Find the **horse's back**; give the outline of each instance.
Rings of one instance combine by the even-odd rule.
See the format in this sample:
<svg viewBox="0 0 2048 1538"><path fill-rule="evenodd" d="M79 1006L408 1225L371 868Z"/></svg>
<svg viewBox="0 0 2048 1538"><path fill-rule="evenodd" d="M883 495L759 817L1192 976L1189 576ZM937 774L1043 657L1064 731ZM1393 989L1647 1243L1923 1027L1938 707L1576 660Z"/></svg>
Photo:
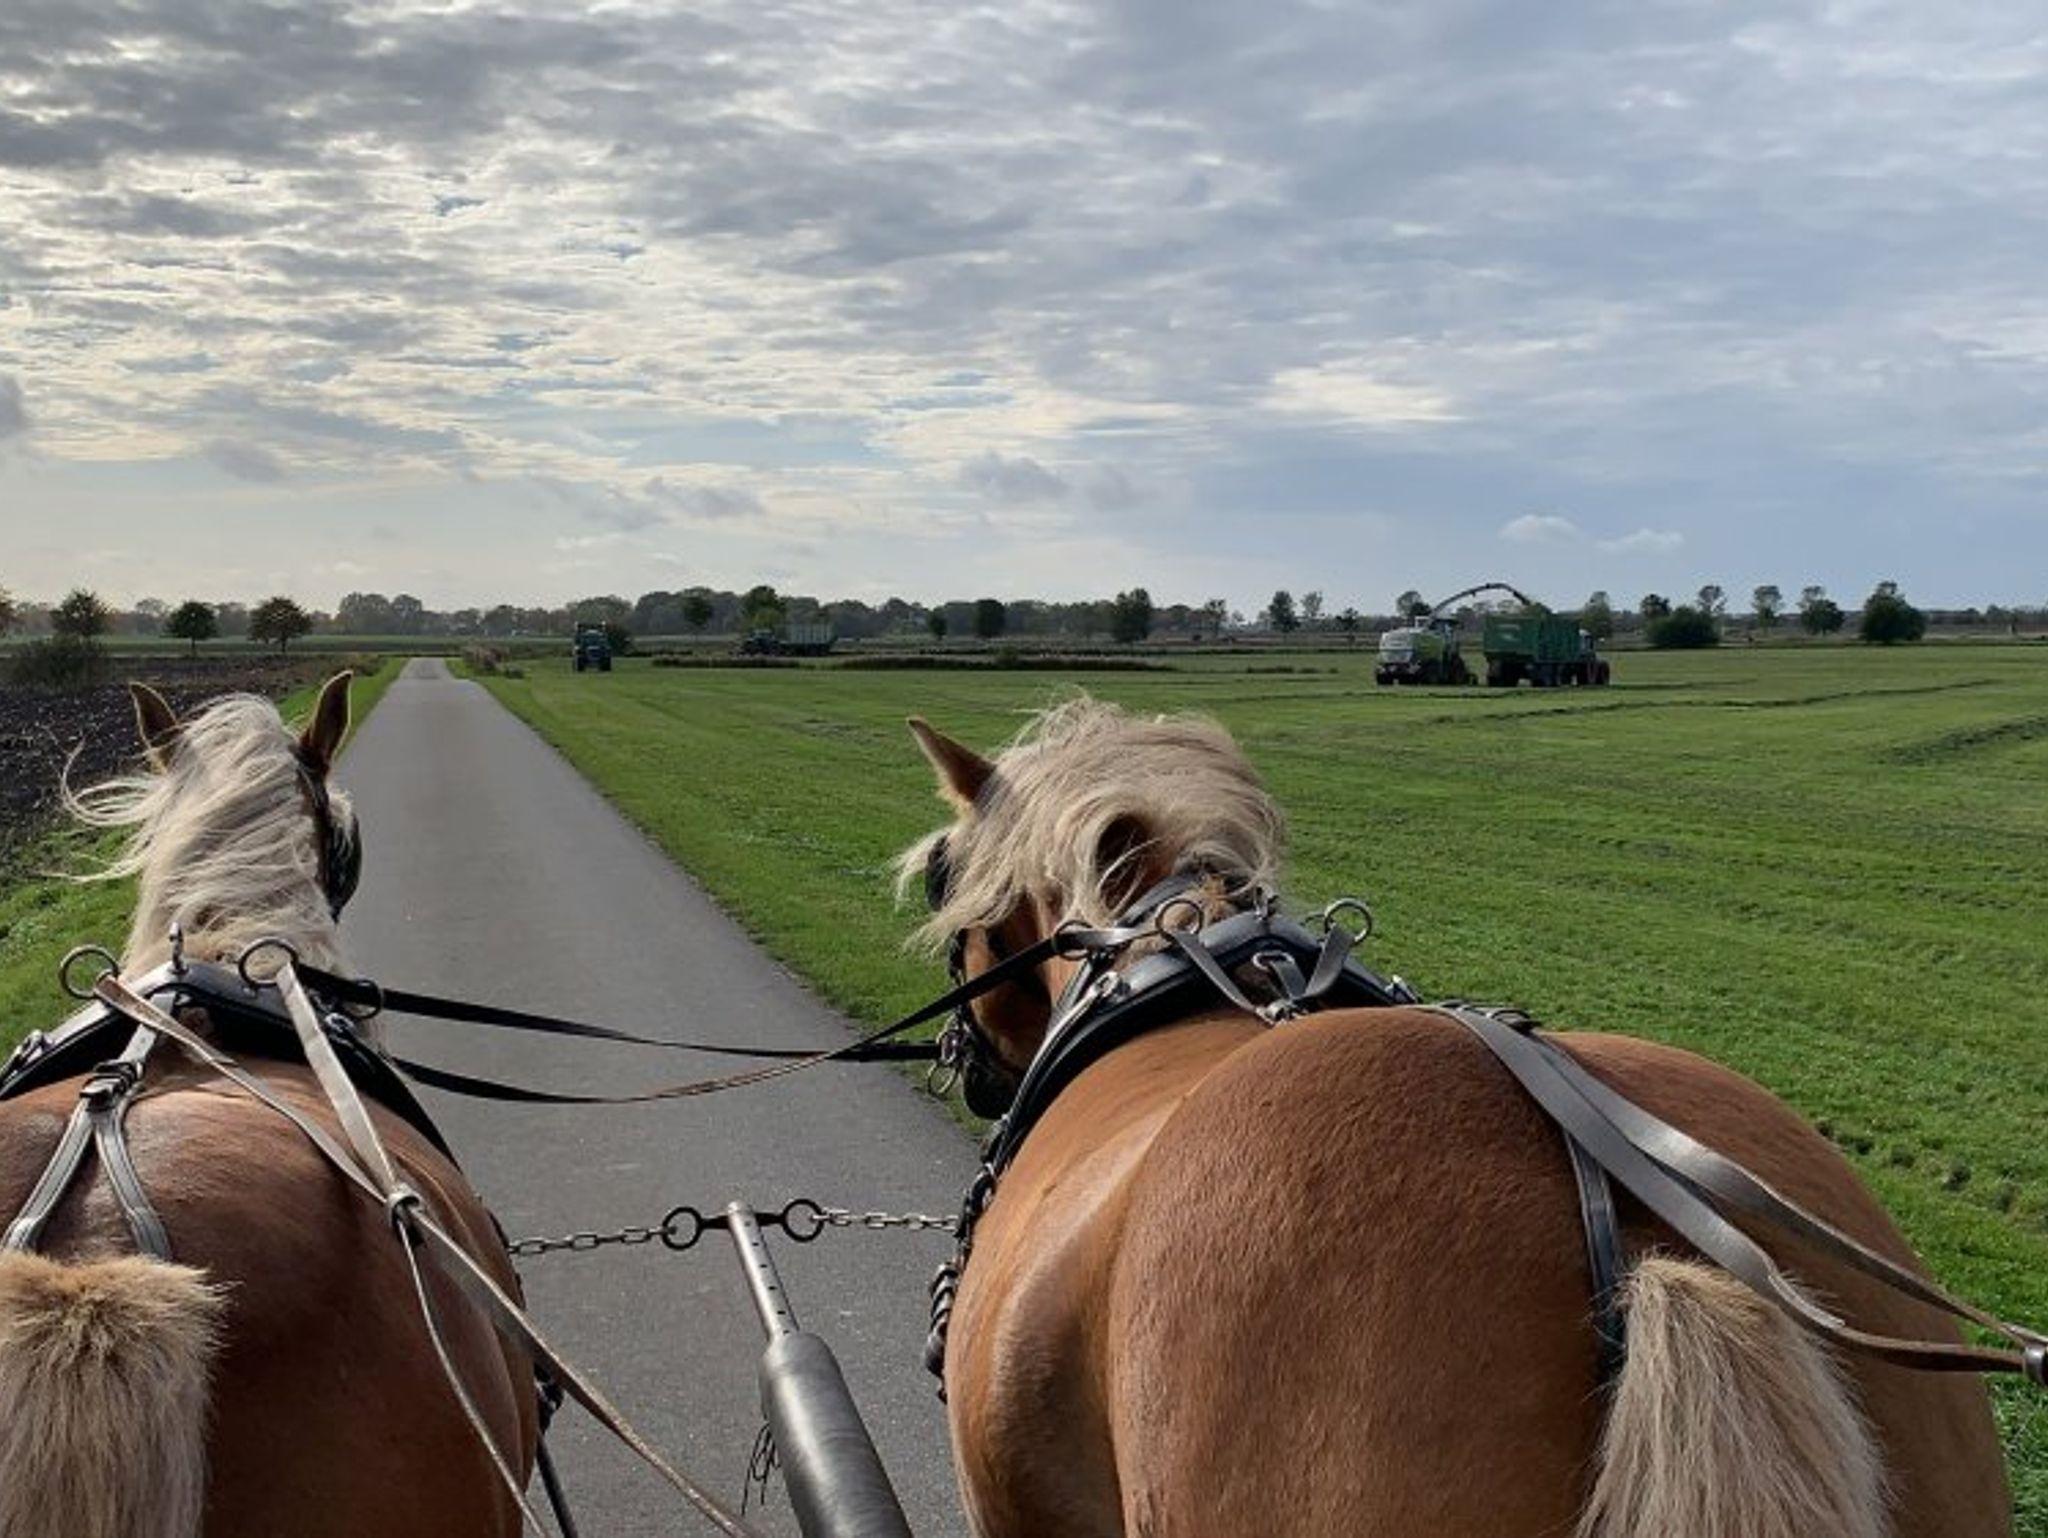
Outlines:
<svg viewBox="0 0 2048 1538"><path fill-rule="evenodd" d="M1469 1032L1438 1014L1377 1009L1313 1016L1270 1031L1229 1056L1194 1087L1150 1144L1120 1207L1110 1308L1122 1347L1106 1368L1127 1530L1166 1533L1265 1531L1469 1535L1570 1533L1585 1499L1604 1408L1578 1202L1560 1134ZM1911 1264L1911 1253L1847 1166L1815 1132L1754 1084L1688 1054L1623 1037L1565 1037L1574 1053L1633 1098L1725 1152L1872 1245ZM1981 1385L1855 1361L1852 1373L1892 1475L1899 1538L2006 1532L2002 1466ZM1788 1267L1876 1329L1949 1338L1939 1317L1772 1236ZM1631 1253L1677 1244L1638 1214L1624 1235Z"/></svg>
<svg viewBox="0 0 2048 1538"><path fill-rule="evenodd" d="M126 1125L134 1162L181 1265L199 1268L226 1301L212 1368L207 1440L207 1535L484 1534L516 1532L517 1518L450 1392L420 1319L405 1258L381 1210L335 1172L299 1131L274 1112L217 1082L198 1086L175 1074L131 1104ZM531 1387L484 1322L448 1283L430 1275L451 1353L464 1367L501 1447L530 1446ZM490 1222L455 1169L403 1121L375 1107L377 1125L407 1179L477 1255L492 1257ZM0 1213L17 1211L43 1165L76 1092L76 1083L49 1087L0 1104ZM44 1251L55 1258L90 1262L134 1248L112 1194L91 1162L45 1233ZM262 1075L303 1113L329 1120L304 1069L267 1065Z"/></svg>

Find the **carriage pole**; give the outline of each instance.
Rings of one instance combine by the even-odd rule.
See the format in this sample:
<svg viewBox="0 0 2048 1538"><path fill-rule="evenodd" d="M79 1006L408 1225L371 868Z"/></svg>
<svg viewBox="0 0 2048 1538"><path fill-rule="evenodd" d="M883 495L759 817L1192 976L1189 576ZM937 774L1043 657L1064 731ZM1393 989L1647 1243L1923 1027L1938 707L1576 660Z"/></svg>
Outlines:
<svg viewBox="0 0 2048 1538"><path fill-rule="evenodd" d="M777 1448L792 1506L804 1538L911 1538L908 1523L835 1358L824 1339L800 1328L767 1248L754 1210L736 1201L726 1208L726 1222L767 1340L759 1371L762 1408Z"/></svg>

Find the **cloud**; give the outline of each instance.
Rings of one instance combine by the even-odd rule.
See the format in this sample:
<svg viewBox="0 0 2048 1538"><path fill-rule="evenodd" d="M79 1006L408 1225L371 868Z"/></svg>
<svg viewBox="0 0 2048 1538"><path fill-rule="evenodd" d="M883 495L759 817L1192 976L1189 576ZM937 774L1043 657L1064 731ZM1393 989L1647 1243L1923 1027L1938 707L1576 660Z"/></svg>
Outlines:
<svg viewBox="0 0 2048 1538"><path fill-rule="evenodd" d="M1572 521L1559 515L1530 513L1522 515L1505 524L1499 531L1499 538L1513 543L1532 544L1560 543L1574 541L1581 537L1581 531Z"/></svg>
<svg viewBox="0 0 2048 1538"><path fill-rule="evenodd" d="M742 487L713 485L673 485L658 476L647 484L647 490L650 495L694 518L714 521L762 517L767 509L758 495Z"/></svg>
<svg viewBox="0 0 2048 1538"><path fill-rule="evenodd" d="M25 434L30 424L22 389L18 380L9 374L0 373L0 441Z"/></svg>
<svg viewBox="0 0 2048 1538"><path fill-rule="evenodd" d="M1446 396L1434 389L1386 380L1354 365L1286 369L1275 375L1266 404L1281 412L1334 419L1373 428L1448 422L1457 416Z"/></svg>
<svg viewBox="0 0 2048 1538"><path fill-rule="evenodd" d="M1018 506L1061 501L1069 494L1070 487L1064 479L1027 456L1007 458L993 451L986 451L961 464L957 477L959 485L1003 506Z"/></svg>
<svg viewBox="0 0 2048 1538"><path fill-rule="evenodd" d="M74 476L84 507L100 465L158 463L200 444L259 445L297 476L375 511L390 482L572 485L580 517L626 533L682 518L730 534L733 567L760 560L758 525L814 530L822 586L881 521L938 547L970 501L1024 518L1145 508L1135 564L1251 573L1257 547L1343 529L1353 563L1432 588L1459 585L1458 550L1500 535L1499 507L1568 505L1583 530L1626 529L1651 506L1664 526L1595 544L1726 568L1787 547L1825 579L1882 517L1902 552L1939 551L1990 589L2048 560L2040 422L2048 412L2048 304L2035 282L2048 121L2026 86L2038 28L2022 6L1711 7L1674 0L1416 8L1032 1L947 14L901 0L819 9L797 0L706 0L692 7L381 3L6 0L0 34L0 376L33 380L37 475ZM727 483L715 435L753 434L744 489ZM555 532L536 526L491 545L514 574ZM1553 532L1530 543L1531 564L1572 548ZM830 422L830 456L789 424ZM27 428L17 385L0 436ZM1943 541L1958 518L2000 536Z"/></svg>
<svg viewBox="0 0 2048 1538"><path fill-rule="evenodd" d="M1124 511L1137 506L1143 499L1137 488L1123 471L1114 466L1104 465L1093 469L1083 482L1083 491L1091 508L1106 512Z"/></svg>
<svg viewBox="0 0 2048 1538"><path fill-rule="evenodd" d="M1685 542L1683 534L1676 531L1641 528L1625 536L1599 541L1601 549L1621 553L1667 554L1680 548Z"/></svg>
<svg viewBox="0 0 2048 1538"><path fill-rule="evenodd" d="M208 459L231 476L256 483L275 483L287 478L288 471L282 460L260 445L228 439L216 439L206 445L203 452Z"/></svg>

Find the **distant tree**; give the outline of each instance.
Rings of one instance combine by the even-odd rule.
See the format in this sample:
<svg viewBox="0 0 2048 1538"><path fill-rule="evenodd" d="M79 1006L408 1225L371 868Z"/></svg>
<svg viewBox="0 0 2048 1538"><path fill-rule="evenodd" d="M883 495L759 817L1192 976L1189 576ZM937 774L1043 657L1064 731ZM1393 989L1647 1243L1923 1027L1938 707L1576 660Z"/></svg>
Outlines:
<svg viewBox="0 0 2048 1538"><path fill-rule="evenodd" d="M1203 604L1200 612L1212 636L1220 636L1229 621L1230 611L1227 601L1219 597L1212 597Z"/></svg>
<svg viewBox="0 0 2048 1538"><path fill-rule="evenodd" d="M1355 644L1356 636L1364 618L1355 607L1347 607L1336 616L1335 625L1346 634L1348 643Z"/></svg>
<svg viewBox="0 0 2048 1538"><path fill-rule="evenodd" d="M928 630L934 639L941 642L945 639L948 629L948 619L943 606L936 606L928 611L925 622Z"/></svg>
<svg viewBox="0 0 2048 1538"><path fill-rule="evenodd" d="M683 620L693 633L700 633L716 612L709 595L700 589L692 589L685 592L681 601L681 612Z"/></svg>
<svg viewBox="0 0 2048 1538"><path fill-rule="evenodd" d="M1697 605L1700 611L1710 617L1718 619L1725 613L1726 597L1724 589L1719 584L1710 583L1700 586L1697 595Z"/></svg>
<svg viewBox="0 0 2048 1538"><path fill-rule="evenodd" d="M786 612L785 604L775 588L766 584L758 584L747 591L740 600L740 616L742 628L749 630L776 629L783 624Z"/></svg>
<svg viewBox="0 0 2048 1538"><path fill-rule="evenodd" d="M418 635L425 629L427 612L424 603L414 595L402 593L391 598L391 611L395 635Z"/></svg>
<svg viewBox="0 0 2048 1538"><path fill-rule="evenodd" d="M199 642L212 639L218 634L218 621L212 606L200 600L192 599L184 602L171 612L165 622L164 633L173 638L189 640L194 656Z"/></svg>
<svg viewBox="0 0 2048 1538"><path fill-rule="evenodd" d="M109 609L96 593L82 588L74 588L51 612L52 629L59 636L81 641L91 641L105 632L109 618Z"/></svg>
<svg viewBox="0 0 2048 1538"><path fill-rule="evenodd" d="M1638 605L1639 613L1646 624L1668 616L1672 613L1672 605L1669 599L1659 594L1653 592L1644 594Z"/></svg>
<svg viewBox="0 0 2048 1538"><path fill-rule="evenodd" d="M1846 621L1846 615L1837 603L1826 595L1824 588L1817 585L1809 585L1802 590L1799 608L1801 626L1807 633L1816 637L1835 633L1842 629Z"/></svg>
<svg viewBox="0 0 2048 1538"><path fill-rule="evenodd" d="M1395 601L1395 611L1398 616L1405 619L1417 618L1426 615L1431 607L1419 591L1412 588L1401 593Z"/></svg>
<svg viewBox="0 0 2048 1538"><path fill-rule="evenodd" d="M1310 590L1303 594L1300 601L1300 611L1302 620L1306 628L1316 629L1321 623L1325 595L1319 590Z"/></svg>
<svg viewBox="0 0 2048 1538"><path fill-rule="evenodd" d="M162 600L152 597L144 597L135 604L133 611L138 633L147 634L159 632L169 612L169 606Z"/></svg>
<svg viewBox="0 0 2048 1538"><path fill-rule="evenodd" d="M1274 593L1267 609L1268 623L1272 629L1283 634L1291 633L1298 628L1300 622L1296 612L1294 599L1290 591L1282 589Z"/></svg>
<svg viewBox="0 0 2048 1538"><path fill-rule="evenodd" d="M1768 631L1775 629L1779 621L1783 605L1783 596L1779 587L1771 583L1755 587L1752 596L1752 606L1757 628Z"/></svg>
<svg viewBox="0 0 2048 1538"><path fill-rule="evenodd" d="M1150 634L1154 619L1154 605L1147 589L1139 587L1118 594L1112 602L1110 618L1111 637L1120 644L1133 645L1144 640Z"/></svg>
<svg viewBox="0 0 2048 1538"><path fill-rule="evenodd" d="M1652 647L1660 649L1696 649L1717 646L1720 641L1719 627L1712 615L1691 605L1681 605L1650 623L1647 629L1648 642Z"/></svg>
<svg viewBox="0 0 2048 1538"><path fill-rule="evenodd" d="M1926 615L1905 600L1896 583L1884 581L1867 599L1863 608L1859 628L1859 638L1866 643L1888 645L1922 640L1926 630Z"/></svg>
<svg viewBox="0 0 2048 1538"><path fill-rule="evenodd" d="M338 630L351 635L388 635L397 633L392 600L380 593L351 592L342 598L336 609L336 625Z"/></svg>
<svg viewBox="0 0 2048 1538"><path fill-rule="evenodd" d="M282 653L287 650L290 642L309 633L312 627L311 617L289 596L277 595L267 599L252 610L249 617L248 632L250 639L262 642L276 641Z"/></svg>
<svg viewBox="0 0 2048 1538"><path fill-rule="evenodd" d="M0 588L0 635L5 635L13 630L19 625L21 618L19 606L11 594L5 588Z"/></svg>
<svg viewBox="0 0 2048 1538"><path fill-rule="evenodd" d="M1588 598L1580 613L1580 624L1595 641L1606 640L1613 635L1615 627L1615 616L1609 596L1604 590L1595 590Z"/></svg>
<svg viewBox="0 0 2048 1538"><path fill-rule="evenodd" d="M1004 633L1007 622L1007 608L1001 601L993 598L983 598L975 601L973 615L973 629L977 638L985 641L996 639Z"/></svg>

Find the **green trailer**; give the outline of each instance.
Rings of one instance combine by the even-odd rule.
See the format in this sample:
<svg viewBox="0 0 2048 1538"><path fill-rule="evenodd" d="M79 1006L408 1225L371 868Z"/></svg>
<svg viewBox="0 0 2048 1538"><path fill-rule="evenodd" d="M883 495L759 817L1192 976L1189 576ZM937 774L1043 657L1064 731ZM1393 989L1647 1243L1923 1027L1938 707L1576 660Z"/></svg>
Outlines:
<svg viewBox="0 0 2048 1538"><path fill-rule="evenodd" d="M1537 688L1566 685L1606 685L1611 677L1608 661L1597 655L1591 636L1572 617L1527 610L1521 613L1487 615L1481 645L1487 662L1486 681L1491 687L1514 687L1525 679Z"/></svg>

